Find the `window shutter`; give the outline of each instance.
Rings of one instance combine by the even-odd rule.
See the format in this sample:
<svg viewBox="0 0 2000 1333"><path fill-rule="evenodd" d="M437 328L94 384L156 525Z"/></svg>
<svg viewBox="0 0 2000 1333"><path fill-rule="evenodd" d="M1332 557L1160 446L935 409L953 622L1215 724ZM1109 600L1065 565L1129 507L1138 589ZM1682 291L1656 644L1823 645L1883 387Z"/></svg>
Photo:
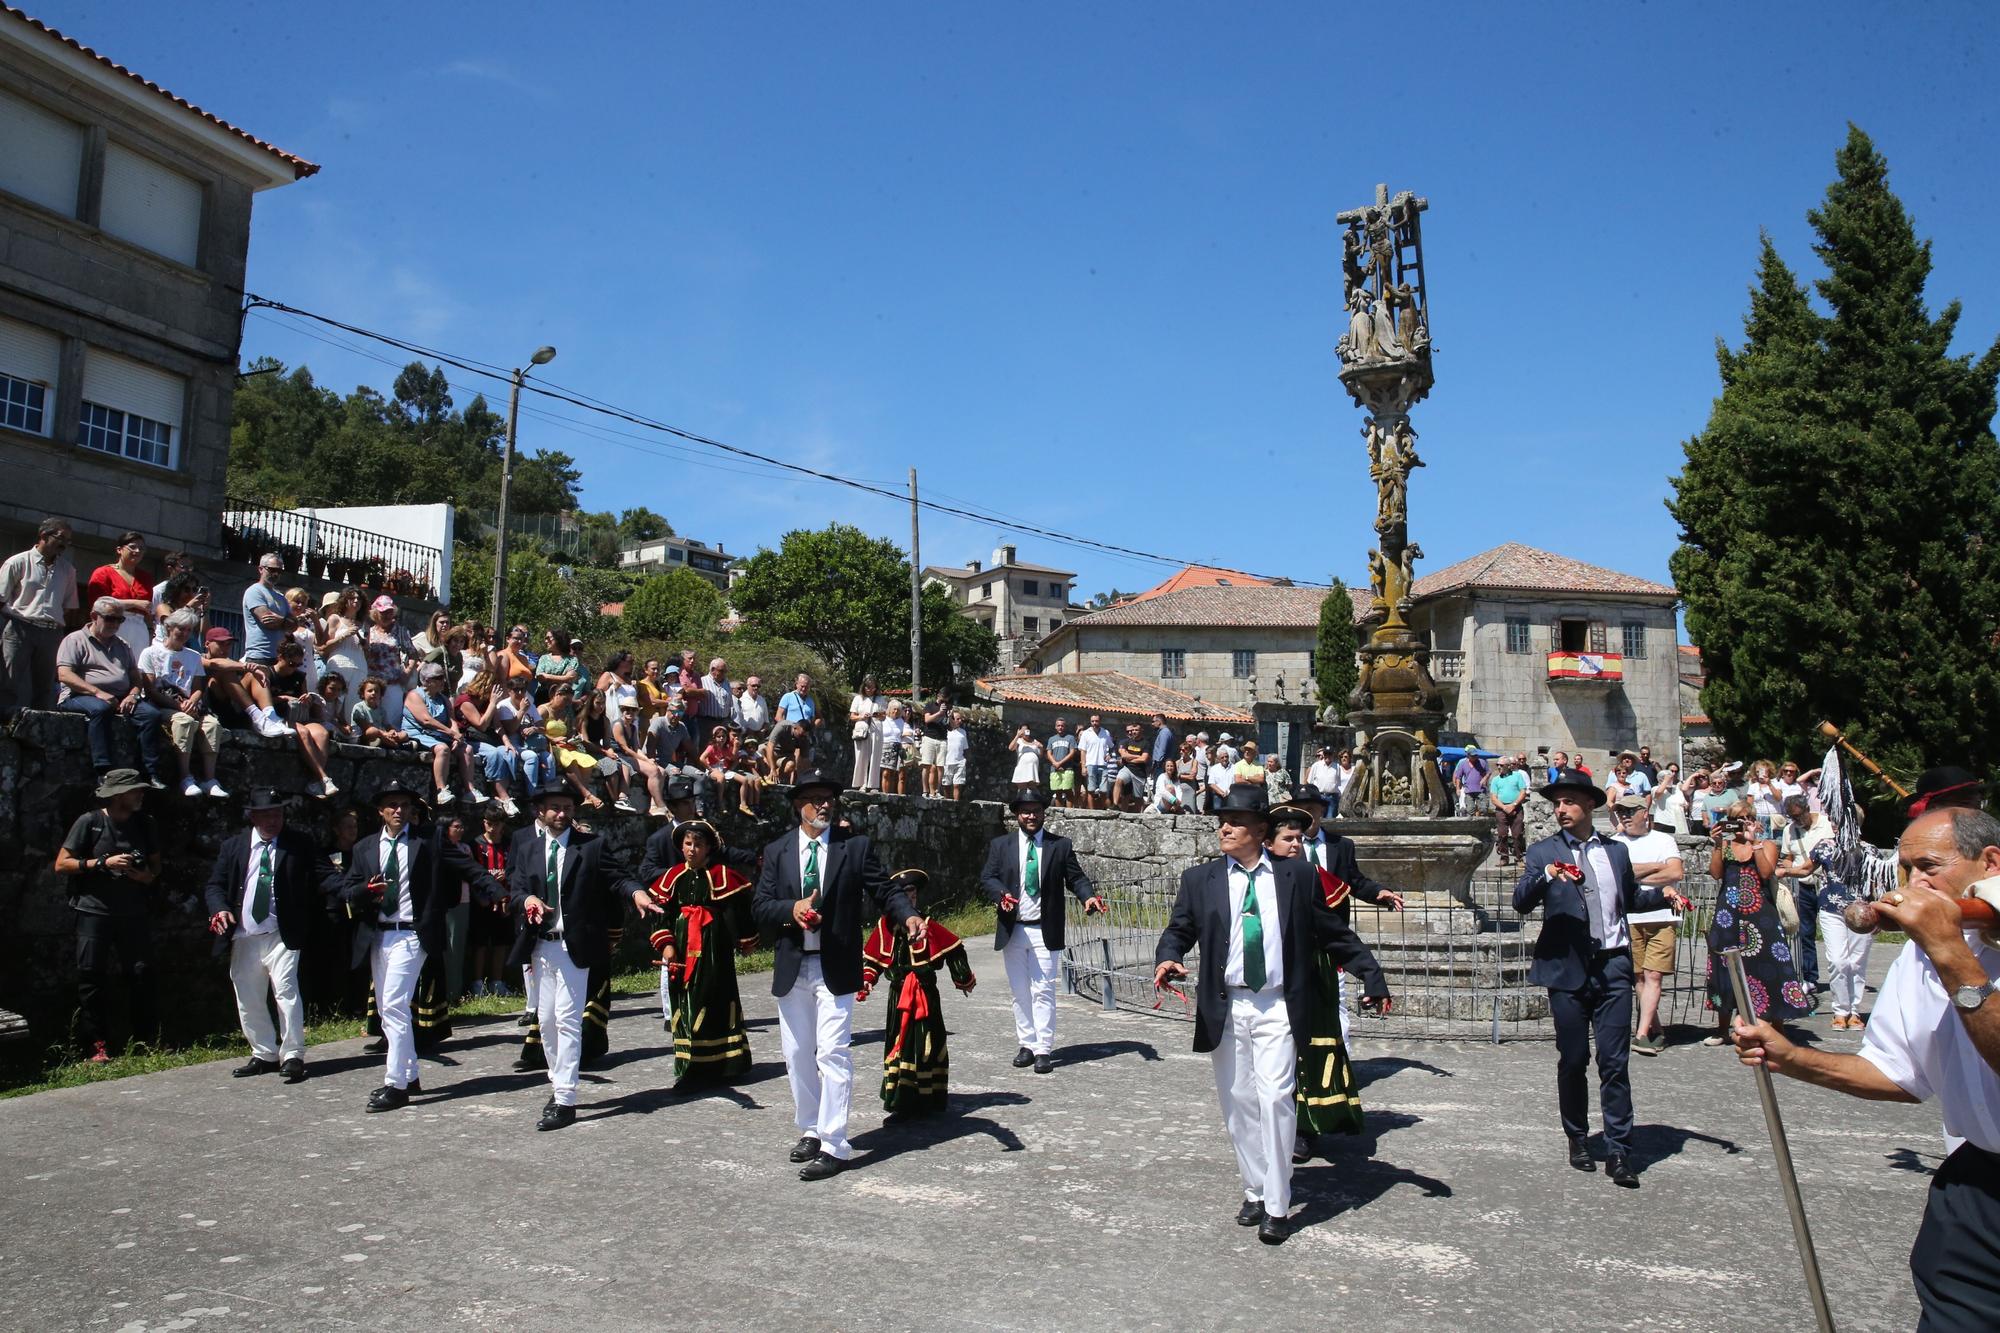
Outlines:
<svg viewBox="0 0 2000 1333"><path fill-rule="evenodd" d="M100 223L105 231L191 267L198 261L203 190L199 183L114 142L106 148Z"/></svg>
<svg viewBox="0 0 2000 1333"><path fill-rule="evenodd" d="M70 218L76 215L85 143L84 128L9 93L0 94L0 188Z"/></svg>
<svg viewBox="0 0 2000 1333"><path fill-rule="evenodd" d="M82 389L84 400L167 424L173 428L177 444L182 432L187 382L177 375L93 347L86 351Z"/></svg>
<svg viewBox="0 0 2000 1333"><path fill-rule="evenodd" d="M61 340L56 334L16 321L0 318L0 373L54 388L58 374Z"/></svg>
<svg viewBox="0 0 2000 1333"><path fill-rule="evenodd" d="M1601 621L1592 621L1589 625L1589 635L1590 651L1594 653L1603 653L1608 651L1607 642L1607 625Z"/></svg>

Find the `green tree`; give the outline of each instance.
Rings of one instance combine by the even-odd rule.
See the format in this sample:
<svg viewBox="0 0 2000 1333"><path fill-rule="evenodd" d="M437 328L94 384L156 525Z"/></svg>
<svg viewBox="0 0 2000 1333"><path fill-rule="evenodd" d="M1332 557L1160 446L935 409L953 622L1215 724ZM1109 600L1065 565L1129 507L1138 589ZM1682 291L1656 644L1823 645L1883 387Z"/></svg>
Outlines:
<svg viewBox="0 0 2000 1333"><path fill-rule="evenodd" d="M1955 302L1933 319L1923 300L1931 254L1888 184L1886 163L1864 134L1851 127L1823 205L1809 214L1825 276L1814 284L1829 313L1821 314L1766 237L1740 351L1717 346L1722 388L1704 432L1689 441L1669 506L1682 531L1671 565L1708 678L1702 704L1734 754L1812 759L1819 748L1814 724L1831 719L1891 770L1911 774L1932 763L1961 762L1988 776L2000 761L2000 741L1987 724L2000 697L1993 650L2000 623L2000 454L1992 432L2000 342L1977 359L1949 354L1960 311Z"/></svg>
<svg viewBox="0 0 2000 1333"><path fill-rule="evenodd" d="M530 626L533 646L540 652L540 630L554 626L589 637L583 627L570 623L564 616L575 611L570 582L562 577L557 566L536 550L509 549L504 623ZM490 612L494 569L492 545L459 544L454 551L453 584L453 607L460 616L485 620Z"/></svg>
<svg viewBox="0 0 2000 1333"><path fill-rule="evenodd" d="M1314 673L1319 703L1323 709L1331 707L1337 717L1344 719L1349 699L1359 680L1357 631L1354 624L1352 599L1344 582L1336 576L1322 605L1315 646Z"/></svg>
<svg viewBox="0 0 2000 1333"><path fill-rule="evenodd" d="M629 546L674 535L674 530L665 518L645 506L624 509L617 516L616 527L619 538L625 545Z"/></svg>
<svg viewBox="0 0 2000 1333"><path fill-rule="evenodd" d="M646 576L625 599L620 631L633 638L677 640L686 636L712 634L726 611L725 598L711 583L690 569L681 568Z"/></svg>

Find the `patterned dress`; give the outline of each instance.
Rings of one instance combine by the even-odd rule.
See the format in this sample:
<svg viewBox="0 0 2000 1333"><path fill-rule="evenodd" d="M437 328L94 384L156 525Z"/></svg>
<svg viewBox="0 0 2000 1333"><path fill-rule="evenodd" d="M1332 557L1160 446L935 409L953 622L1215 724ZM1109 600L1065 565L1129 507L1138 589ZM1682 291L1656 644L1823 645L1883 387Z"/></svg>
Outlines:
<svg viewBox="0 0 2000 1333"><path fill-rule="evenodd" d="M1709 1009L1731 1012L1735 1007L1728 970L1721 951L1740 946L1750 1002L1756 1018L1775 1022L1799 1019L1812 1011L1812 996L1799 981L1779 916L1772 888L1758 874L1753 863L1739 862L1725 854L1724 874L1712 922L1707 933L1707 992Z"/></svg>
<svg viewBox="0 0 2000 1333"><path fill-rule="evenodd" d="M1338 966L1327 952L1316 949L1308 1032L1298 1051L1296 1085L1298 1135L1359 1134L1363 1129L1363 1111L1342 1034ZM1338 910L1346 904L1351 887L1323 867L1317 871L1328 909Z"/></svg>
<svg viewBox="0 0 2000 1333"><path fill-rule="evenodd" d="M937 979L937 967L944 966L961 992L975 982L961 939L937 922L928 922L924 940L911 942L885 918L879 921L863 948L863 997L883 977L889 982L881 1099L889 1114L915 1114L945 1109L948 1091L948 1046Z"/></svg>
<svg viewBox="0 0 2000 1333"><path fill-rule="evenodd" d="M677 955L666 967L671 1010L667 1025L674 1039L676 1080L702 1078L725 1082L749 1071L751 1058L731 949L746 953L756 948L759 936L750 916L751 881L725 865L712 865L698 872L683 862L670 867L648 890L668 914L649 937L656 954L671 943Z"/></svg>

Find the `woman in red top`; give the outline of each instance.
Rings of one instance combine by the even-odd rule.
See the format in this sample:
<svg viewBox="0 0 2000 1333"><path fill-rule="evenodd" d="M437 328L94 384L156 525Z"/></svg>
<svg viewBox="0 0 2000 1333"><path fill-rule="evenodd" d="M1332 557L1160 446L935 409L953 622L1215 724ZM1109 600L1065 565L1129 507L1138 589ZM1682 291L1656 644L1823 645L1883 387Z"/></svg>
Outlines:
<svg viewBox="0 0 2000 1333"><path fill-rule="evenodd" d="M514 941L514 930L505 900L492 906L473 902L469 934L473 995L511 996L513 992L506 983L505 958ZM498 802L488 801L481 806L482 833L471 845L473 859L504 883L506 877L508 849L513 835L506 811Z"/></svg>
<svg viewBox="0 0 2000 1333"><path fill-rule="evenodd" d="M109 597L119 601L126 617L118 633L131 649L134 660L153 642L153 580L140 566L146 551L146 541L137 531L127 531L118 538L115 547L116 563L100 566L91 573L85 585L84 604L88 605L99 597Z"/></svg>

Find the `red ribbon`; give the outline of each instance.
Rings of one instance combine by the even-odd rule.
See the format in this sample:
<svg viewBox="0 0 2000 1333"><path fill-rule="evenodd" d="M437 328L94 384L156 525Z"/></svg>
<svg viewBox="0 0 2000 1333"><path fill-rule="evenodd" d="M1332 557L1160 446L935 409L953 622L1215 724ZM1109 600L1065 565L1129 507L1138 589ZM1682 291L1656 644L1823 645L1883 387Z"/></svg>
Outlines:
<svg viewBox="0 0 2000 1333"><path fill-rule="evenodd" d="M690 905L682 908L681 917L687 924L687 944L683 958L678 965L680 983L685 983L702 951L702 932L713 919L713 914L706 906Z"/></svg>
<svg viewBox="0 0 2000 1333"><path fill-rule="evenodd" d="M896 1001L901 1018L895 1042L886 1052L885 1061L894 1061L901 1051L905 1038L913 1029L915 1023L932 1015L929 999L916 973L912 971L906 973Z"/></svg>
<svg viewBox="0 0 2000 1333"><path fill-rule="evenodd" d="M1908 804L1907 815L1911 820L1924 813L1933 801L1957 793L1978 788L1981 784L1975 781L1952 785L1916 798Z"/></svg>
<svg viewBox="0 0 2000 1333"><path fill-rule="evenodd" d="M1167 994L1172 994L1181 1000L1185 1009L1191 1012L1193 1008L1192 1000L1186 993L1171 983L1160 983L1155 988L1157 998L1152 1009L1157 1010L1162 1009Z"/></svg>

